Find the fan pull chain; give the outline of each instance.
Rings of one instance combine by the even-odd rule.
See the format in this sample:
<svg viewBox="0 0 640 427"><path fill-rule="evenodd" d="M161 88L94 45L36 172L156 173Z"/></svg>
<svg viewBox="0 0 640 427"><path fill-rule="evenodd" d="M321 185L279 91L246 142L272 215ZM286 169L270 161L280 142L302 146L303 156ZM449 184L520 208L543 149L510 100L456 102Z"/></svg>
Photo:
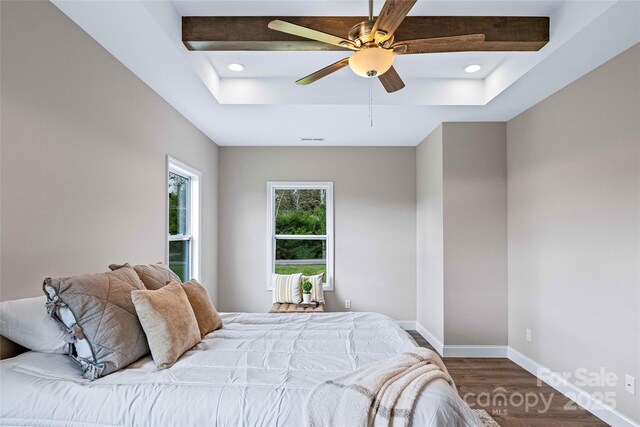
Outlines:
<svg viewBox="0 0 640 427"><path fill-rule="evenodd" d="M369 111L370 123L370 127L373 127L373 105L372 86L373 78L369 78Z"/></svg>

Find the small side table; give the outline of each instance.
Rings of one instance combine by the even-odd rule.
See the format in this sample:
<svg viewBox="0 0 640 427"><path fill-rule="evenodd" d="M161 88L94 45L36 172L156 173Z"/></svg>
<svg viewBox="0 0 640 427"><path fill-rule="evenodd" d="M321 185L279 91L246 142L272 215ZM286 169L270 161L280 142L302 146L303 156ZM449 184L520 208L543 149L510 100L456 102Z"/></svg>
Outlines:
<svg viewBox="0 0 640 427"><path fill-rule="evenodd" d="M310 307L302 307L297 304L289 303L274 303L269 313L319 313L324 312L324 304L319 304L316 308Z"/></svg>

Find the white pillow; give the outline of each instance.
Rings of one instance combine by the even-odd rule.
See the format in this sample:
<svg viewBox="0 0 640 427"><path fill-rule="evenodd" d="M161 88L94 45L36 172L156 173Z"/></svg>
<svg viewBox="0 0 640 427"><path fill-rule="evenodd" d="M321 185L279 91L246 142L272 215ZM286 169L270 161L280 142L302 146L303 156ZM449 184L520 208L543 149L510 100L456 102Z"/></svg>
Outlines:
<svg viewBox="0 0 640 427"><path fill-rule="evenodd" d="M0 302L0 334L14 342L33 351L48 353L67 353L68 347L66 340L67 335L59 323L48 315L46 307L46 296Z"/></svg>
<svg viewBox="0 0 640 427"><path fill-rule="evenodd" d="M325 301L323 291L323 273L312 276L301 276L301 283L308 281L312 284L311 297L311 301L325 304Z"/></svg>
<svg viewBox="0 0 640 427"><path fill-rule="evenodd" d="M300 287L302 274L298 274L284 275L272 274L272 283L273 303L290 303L299 304L302 300Z"/></svg>

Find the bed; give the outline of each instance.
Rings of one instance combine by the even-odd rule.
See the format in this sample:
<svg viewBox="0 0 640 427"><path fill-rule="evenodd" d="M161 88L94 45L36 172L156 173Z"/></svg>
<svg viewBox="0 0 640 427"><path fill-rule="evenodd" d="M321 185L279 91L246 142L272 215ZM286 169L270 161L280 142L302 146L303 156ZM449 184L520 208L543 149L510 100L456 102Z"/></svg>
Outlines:
<svg viewBox="0 0 640 427"><path fill-rule="evenodd" d="M377 313L337 313L277 315L248 313L223 313L224 328L207 335L200 344L188 352L170 369L158 371L149 355L127 368L92 382L82 379L76 365L66 355L28 352L0 363L0 425L75 426L264 426L301 427L305 401L315 385L364 365L414 348L417 344L392 319ZM472 411L445 381L439 379L423 389L417 401L411 422L411 426L475 426L480 424Z"/></svg>

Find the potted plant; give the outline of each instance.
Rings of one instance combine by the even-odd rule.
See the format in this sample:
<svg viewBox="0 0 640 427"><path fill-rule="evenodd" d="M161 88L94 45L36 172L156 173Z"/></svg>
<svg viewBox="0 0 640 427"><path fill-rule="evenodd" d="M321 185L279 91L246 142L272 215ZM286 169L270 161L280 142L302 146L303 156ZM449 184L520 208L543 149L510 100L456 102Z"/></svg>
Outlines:
<svg viewBox="0 0 640 427"><path fill-rule="evenodd" d="M313 286L311 282L307 281L306 281L302 284L303 296L303 303L308 305L311 301L311 291Z"/></svg>

